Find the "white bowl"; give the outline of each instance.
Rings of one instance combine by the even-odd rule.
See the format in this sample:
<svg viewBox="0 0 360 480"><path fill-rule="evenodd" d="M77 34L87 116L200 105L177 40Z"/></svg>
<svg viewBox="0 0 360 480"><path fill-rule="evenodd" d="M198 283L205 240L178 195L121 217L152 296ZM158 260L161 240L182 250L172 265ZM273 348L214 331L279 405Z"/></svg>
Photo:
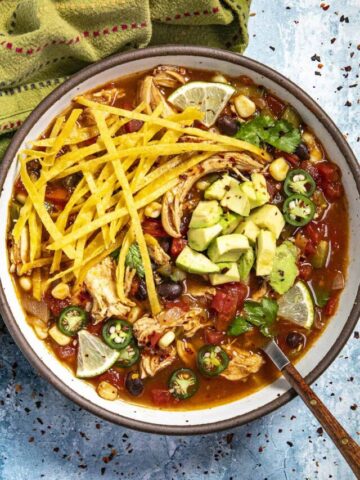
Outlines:
<svg viewBox="0 0 360 480"><path fill-rule="evenodd" d="M93 386L74 377L71 372L52 355L27 322L13 285L6 260L6 226L7 210L18 165L16 160L18 151L24 148L28 141L37 138L46 128L54 117L61 113L76 95L119 77L152 68L160 64L173 64L222 72L231 76L248 75L256 82L263 85L294 106L308 125L314 130L327 151L329 158L338 164L343 174L343 181L349 205L350 219L349 268L345 288L341 296L338 311L316 343L297 364L299 371L311 383L330 365L346 342L359 316L359 303L360 243L356 237L360 230L359 212L360 170L354 155L340 132L328 116L309 96L293 83L268 67L245 57L219 50L197 47L164 46L116 55L84 69L56 89L38 106L15 135L2 163L0 173L1 196L0 201L0 215L3 220L0 226L1 250L5 260L0 265L0 288L1 312L10 332L25 355L43 376L65 395L83 407L99 416L119 424L145 431L170 434L185 434L204 433L232 427L252 420L268 413L291 399L294 393L284 379L280 378L268 386L244 398L219 406L190 411L168 411L157 408L147 408L119 400L113 402L107 401L98 396Z"/></svg>

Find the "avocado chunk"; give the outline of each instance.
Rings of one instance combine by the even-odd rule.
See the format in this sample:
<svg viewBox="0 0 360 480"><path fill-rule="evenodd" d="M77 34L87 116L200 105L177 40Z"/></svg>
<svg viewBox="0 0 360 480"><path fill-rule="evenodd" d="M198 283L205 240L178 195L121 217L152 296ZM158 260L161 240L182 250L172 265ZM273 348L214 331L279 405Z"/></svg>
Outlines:
<svg viewBox="0 0 360 480"><path fill-rule="evenodd" d="M235 231L235 233L239 233L245 235L248 239L250 243L255 243L260 230L255 224L252 220L247 219L247 220L241 223Z"/></svg>
<svg viewBox="0 0 360 480"><path fill-rule="evenodd" d="M251 208L253 208L261 206L269 202L270 198L267 188L266 180L263 174L257 173L253 173L251 176L252 182L256 195L256 200L253 202L251 202Z"/></svg>
<svg viewBox="0 0 360 480"><path fill-rule="evenodd" d="M238 268L240 276L240 281L241 281L247 284L249 280L250 271L254 265L255 261L255 256L253 248L249 248L246 252L242 254L238 262Z"/></svg>
<svg viewBox="0 0 360 480"><path fill-rule="evenodd" d="M209 227L219 222L223 212L218 202L214 200L215 201L200 201L193 212L191 220L189 226L191 228L204 228Z"/></svg>
<svg viewBox="0 0 360 480"><path fill-rule="evenodd" d="M188 234L187 234L189 246L193 249L197 251L203 251L207 249L211 242L213 240L222 233L222 227L221 222L210 227L202 228L193 228L189 229Z"/></svg>
<svg viewBox="0 0 360 480"><path fill-rule="evenodd" d="M271 286L277 293L282 294L286 293L294 284L299 272L296 262L298 253L297 247L291 241L284 241L281 245L277 247L271 273L270 272L269 282Z"/></svg>
<svg viewBox="0 0 360 480"><path fill-rule="evenodd" d="M208 256L212 261L216 263L225 262L237 262L241 254L245 252L249 247L248 239L244 235L238 234L232 234L228 235L224 235L216 238L210 245L207 251Z"/></svg>
<svg viewBox="0 0 360 480"><path fill-rule="evenodd" d="M274 235L272 231L266 230L260 230L257 240L257 248L256 271L256 276L266 276L270 274L272 270L276 251L276 240Z"/></svg>
<svg viewBox="0 0 360 480"><path fill-rule="evenodd" d="M205 190L204 194L204 198L208 200L221 200L224 196L226 192L230 187L239 185L239 182L230 176L225 174L223 177L213 183Z"/></svg>
<svg viewBox="0 0 360 480"><path fill-rule="evenodd" d="M221 206L227 208L233 212L238 214L242 216L248 216L250 212L250 203L248 199L244 194L239 184L235 185L237 186L232 186L225 194L221 202Z"/></svg>
<svg viewBox="0 0 360 480"><path fill-rule="evenodd" d="M285 225L285 221L281 212L276 205L267 204L257 209L251 213L247 220L251 220L258 227L264 229L270 230L275 235L276 239L279 238L281 232Z"/></svg>
<svg viewBox="0 0 360 480"><path fill-rule="evenodd" d="M219 267L208 259L206 256L191 249L190 247L186 246L179 255L176 260L176 266L181 269L185 271L191 273L200 274L215 273L220 271Z"/></svg>
<svg viewBox="0 0 360 480"><path fill-rule="evenodd" d="M209 275L210 282L213 286L223 284L230 282L240 282L240 276L237 263L233 262L229 263L219 263L218 265L220 269L220 273L214 273Z"/></svg>
<svg viewBox="0 0 360 480"><path fill-rule="evenodd" d="M242 219L242 217L241 216L231 212L227 212L221 217L220 222L221 227L222 225L222 231L223 235L226 235L232 233L236 228L239 224Z"/></svg>

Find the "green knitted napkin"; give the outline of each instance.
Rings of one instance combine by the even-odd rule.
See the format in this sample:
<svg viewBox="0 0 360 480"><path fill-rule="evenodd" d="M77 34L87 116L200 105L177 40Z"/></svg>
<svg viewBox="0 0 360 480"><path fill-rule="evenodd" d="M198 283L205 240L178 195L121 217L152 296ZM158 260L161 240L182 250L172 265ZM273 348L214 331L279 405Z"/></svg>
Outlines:
<svg viewBox="0 0 360 480"><path fill-rule="evenodd" d="M14 132L41 100L70 75L87 65L117 52L159 44L171 43L204 45L229 49L239 52L244 50L248 42L247 23L251 0L100 0L96 2L89 0L0 0L0 160Z"/></svg>

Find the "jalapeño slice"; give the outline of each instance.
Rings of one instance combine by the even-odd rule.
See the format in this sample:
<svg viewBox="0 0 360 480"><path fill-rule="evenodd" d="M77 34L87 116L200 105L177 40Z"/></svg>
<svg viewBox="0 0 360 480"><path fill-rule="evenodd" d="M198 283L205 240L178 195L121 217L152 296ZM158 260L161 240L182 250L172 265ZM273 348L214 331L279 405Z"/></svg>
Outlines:
<svg viewBox="0 0 360 480"><path fill-rule="evenodd" d="M298 227L303 226L307 224L313 219L315 212L315 206L313 202L307 197L300 194L296 194L291 196L286 199L283 205L283 212L286 222L291 225Z"/></svg>
<svg viewBox="0 0 360 480"><path fill-rule="evenodd" d="M70 305L62 310L57 321L57 325L60 331L64 334L68 336L74 336L87 324L88 318L87 312L83 308L74 305Z"/></svg>
<svg viewBox="0 0 360 480"><path fill-rule="evenodd" d="M135 364L138 360L140 355L140 351L136 344L132 342L131 343L121 350L120 350L118 359L115 365L116 366L122 368L128 368Z"/></svg>
<svg viewBox="0 0 360 480"><path fill-rule="evenodd" d="M306 171L302 169L296 169L290 171L287 176L284 183L284 190L287 196L291 196L294 194L300 194L309 197L313 194L316 188L316 184L312 176Z"/></svg>
<svg viewBox="0 0 360 480"><path fill-rule="evenodd" d="M124 320L114 318L107 321L103 327L102 331L102 335L105 342L109 346L117 350L121 350L128 346L131 341L133 337L131 324Z"/></svg>
<svg viewBox="0 0 360 480"><path fill-rule="evenodd" d="M226 352L220 347L216 345L205 345L198 351L197 360L197 364L200 371L203 375L210 376L217 376L226 369L229 363L229 358Z"/></svg>
<svg viewBox="0 0 360 480"><path fill-rule="evenodd" d="M185 400L191 397L197 392L199 384L196 374L192 370L188 368L182 368L175 371L171 376L169 380L169 390L172 395L176 398L181 400Z"/></svg>

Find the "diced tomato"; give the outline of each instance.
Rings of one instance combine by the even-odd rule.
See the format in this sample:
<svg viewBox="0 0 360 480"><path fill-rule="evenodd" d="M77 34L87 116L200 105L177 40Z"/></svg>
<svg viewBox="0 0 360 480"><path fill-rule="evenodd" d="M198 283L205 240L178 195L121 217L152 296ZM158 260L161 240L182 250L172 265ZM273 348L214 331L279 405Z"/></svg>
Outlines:
<svg viewBox="0 0 360 480"><path fill-rule="evenodd" d="M163 335L162 333L154 332L149 337L150 344L153 349L157 344L160 339Z"/></svg>
<svg viewBox="0 0 360 480"><path fill-rule="evenodd" d="M89 323L87 327L88 332L96 336L101 336L104 323L102 322L100 322L96 324Z"/></svg>
<svg viewBox="0 0 360 480"><path fill-rule="evenodd" d="M21 176L19 176L15 183L14 189L16 194L22 193L21 194L27 195L27 192L25 187L20 177Z"/></svg>
<svg viewBox="0 0 360 480"><path fill-rule="evenodd" d="M53 348L56 354L61 360L73 362L76 360L77 351L75 346L69 345L65 346L53 345Z"/></svg>
<svg viewBox="0 0 360 480"><path fill-rule="evenodd" d="M175 307L179 308L184 311L186 312L190 310L190 305L183 299L177 299L173 301L165 301L165 306L167 310L168 310Z"/></svg>
<svg viewBox="0 0 360 480"><path fill-rule="evenodd" d="M182 238L174 238L172 241L170 251L170 255L175 258L180 254L187 244L187 240Z"/></svg>
<svg viewBox="0 0 360 480"><path fill-rule="evenodd" d="M93 144L98 140L98 136L95 136L90 138L86 140L85 139L82 143L81 141L81 146L89 146Z"/></svg>
<svg viewBox="0 0 360 480"><path fill-rule="evenodd" d="M111 384L120 390L124 389L125 378L125 374L116 370L112 368L108 370L108 371L101 375L97 377L98 381L100 382L104 381L109 383Z"/></svg>
<svg viewBox="0 0 360 480"><path fill-rule="evenodd" d="M224 333L211 328L206 328L204 331L204 340L206 344L208 344L219 345L224 339Z"/></svg>
<svg viewBox="0 0 360 480"><path fill-rule="evenodd" d="M139 120L133 119L131 120L123 126L123 129L125 133L132 133L136 132L140 130L143 124L143 122Z"/></svg>
<svg viewBox="0 0 360 480"><path fill-rule="evenodd" d="M56 299L52 296L50 292L49 291L45 294L43 299L49 308L51 312L54 316L59 316L60 312L66 307L70 305L70 299L63 299L65 300Z"/></svg>
<svg viewBox="0 0 360 480"><path fill-rule="evenodd" d="M306 263L303 263L299 265L299 278L305 281L309 280L311 277L313 270L312 266L311 265Z"/></svg>
<svg viewBox="0 0 360 480"><path fill-rule="evenodd" d="M48 186L46 190L45 197L46 200L60 207L64 207L68 200L70 196L70 194L68 190L64 187L60 186Z"/></svg>
<svg viewBox="0 0 360 480"><path fill-rule="evenodd" d="M119 102L120 109L121 108L122 108L126 110L130 110L130 111L134 109L134 107L133 103L128 100L124 99L123 100Z"/></svg>
<svg viewBox="0 0 360 480"><path fill-rule="evenodd" d="M155 388L151 390L151 398L153 403L158 406L164 406L169 404L175 402L175 399L167 389L165 389Z"/></svg>
<svg viewBox="0 0 360 480"><path fill-rule="evenodd" d="M331 183L327 183L323 185L323 190L326 197L330 202L333 202L342 197L343 193L343 188L341 183L339 182L335 182Z"/></svg>
<svg viewBox="0 0 360 480"><path fill-rule="evenodd" d="M327 182L328 183L332 182L336 182L340 180L340 173L339 169L336 165L329 162L321 162L314 165L317 170L322 180Z"/></svg>
<svg viewBox="0 0 360 480"><path fill-rule="evenodd" d="M308 223L304 228L304 232L305 234L314 245L318 244L322 237L321 233L319 229L318 225L313 222Z"/></svg>
<svg viewBox="0 0 360 480"><path fill-rule="evenodd" d="M314 163L309 160L305 160L301 162L300 167L302 169L306 171L312 176L316 183L317 182L320 180L320 175Z"/></svg>
<svg viewBox="0 0 360 480"><path fill-rule="evenodd" d="M142 222L142 227L144 232L157 238L161 238L168 237L168 235L163 228L161 223L159 220L147 218Z"/></svg>
<svg viewBox="0 0 360 480"><path fill-rule="evenodd" d="M331 316L335 314L337 308L338 302L338 294L332 294L325 307L324 308L324 312L326 316Z"/></svg>
<svg viewBox="0 0 360 480"><path fill-rule="evenodd" d="M304 254L307 256L312 256L316 251L316 247L314 243L309 240L308 240L305 246L304 250Z"/></svg>
<svg viewBox="0 0 360 480"><path fill-rule="evenodd" d="M225 284L220 287L217 287L215 295L211 303L211 307L217 312L217 320L215 323L217 329L221 331L226 329L228 323L234 318L236 311L241 309L248 292L248 287L239 282L230 282L232 283Z"/></svg>
<svg viewBox="0 0 360 480"><path fill-rule="evenodd" d="M300 163L300 158L295 154L285 152L281 152L281 156L282 156L290 163L292 167L298 167Z"/></svg>
<svg viewBox="0 0 360 480"><path fill-rule="evenodd" d="M272 95L267 95L266 97L266 101L270 110L276 117L280 117L283 112L285 108L285 104L276 97Z"/></svg>

